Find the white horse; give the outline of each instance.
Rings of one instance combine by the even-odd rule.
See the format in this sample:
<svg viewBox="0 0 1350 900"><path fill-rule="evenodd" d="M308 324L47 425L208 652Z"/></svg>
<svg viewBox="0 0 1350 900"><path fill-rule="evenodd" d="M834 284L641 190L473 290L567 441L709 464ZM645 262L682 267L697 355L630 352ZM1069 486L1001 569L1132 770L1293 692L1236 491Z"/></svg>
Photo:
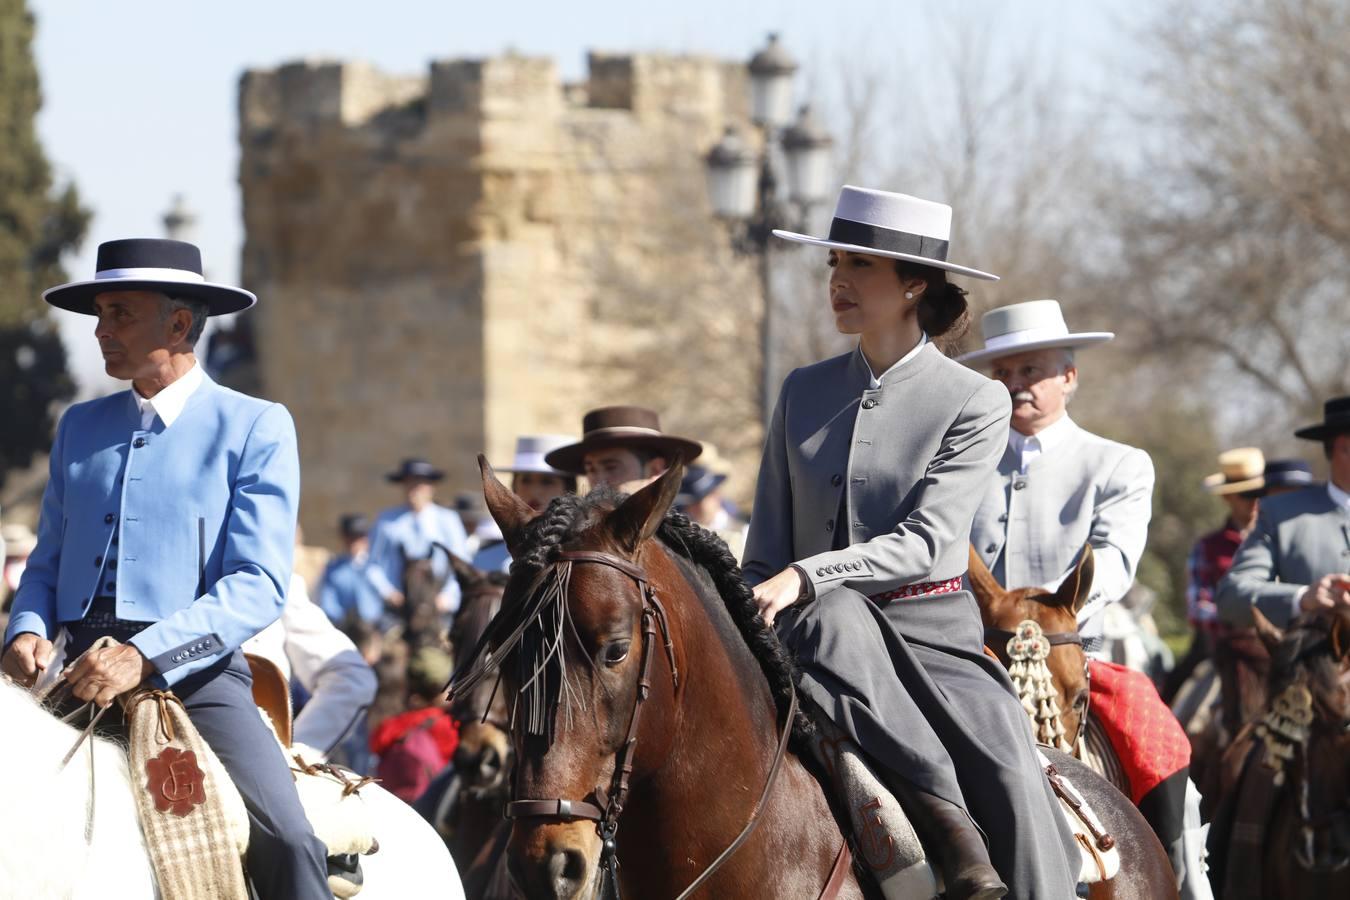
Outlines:
<svg viewBox="0 0 1350 900"><path fill-rule="evenodd" d="M0 815L0 892L4 897L150 900L159 896L135 805L125 747L99 737L85 742L63 770L59 763L75 743L79 732L42 709L27 690L0 678L0 787L4 813ZM373 783L358 792L381 847L375 854L361 857L365 883L358 900L380 900L431 895L459 900L464 896L459 876L447 848L434 829L410 807Z"/></svg>

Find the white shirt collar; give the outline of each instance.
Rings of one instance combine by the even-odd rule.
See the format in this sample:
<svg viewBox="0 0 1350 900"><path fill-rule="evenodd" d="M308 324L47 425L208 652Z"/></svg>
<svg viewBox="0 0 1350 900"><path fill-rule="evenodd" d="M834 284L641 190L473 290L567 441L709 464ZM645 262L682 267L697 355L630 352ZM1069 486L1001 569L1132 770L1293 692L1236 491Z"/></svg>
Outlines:
<svg viewBox="0 0 1350 900"><path fill-rule="evenodd" d="M132 387L132 393L141 416L141 426L142 430L150 428L156 415L163 421L166 428L172 425L182 413L189 398L203 382L204 374L199 364L194 361L193 366L182 376L161 390L152 398L144 398Z"/></svg>
<svg viewBox="0 0 1350 900"><path fill-rule="evenodd" d="M888 369L879 377L871 370L870 363L866 363L866 357L864 356L864 361L868 366L870 378L869 389L875 389L879 388L882 380L888 375L914 358L929 341L926 333L921 332L920 341L908 352Z"/></svg>
<svg viewBox="0 0 1350 900"><path fill-rule="evenodd" d="M1025 435L1015 429L1009 428L1008 444L1017 453L1022 453L1028 448L1034 448L1044 453L1063 443L1075 426L1067 413L1059 419L1034 435Z"/></svg>
<svg viewBox="0 0 1350 900"><path fill-rule="evenodd" d="M1350 494L1336 486L1336 485L1328 479L1327 486L1327 491L1330 498L1335 505L1343 510L1350 511Z"/></svg>

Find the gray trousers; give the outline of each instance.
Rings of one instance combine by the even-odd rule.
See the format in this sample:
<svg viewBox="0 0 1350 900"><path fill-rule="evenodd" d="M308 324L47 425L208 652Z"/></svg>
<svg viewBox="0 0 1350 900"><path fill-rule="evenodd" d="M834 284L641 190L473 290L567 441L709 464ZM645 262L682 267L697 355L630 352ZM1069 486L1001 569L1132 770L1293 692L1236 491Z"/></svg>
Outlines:
<svg viewBox="0 0 1350 900"><path fill-rule="evenodd" d="M882 778L898 778L965 809L988 839L991 861L1015 898L1064 898L1074 896L1078 867L1077 847L1036 757L1030 723L1001 664L982 653L983 631L977 604L968 592L895 600L881 608L856 591L838 588L819 600L780 613L777 629L802 669L802 690L880 766Z"/></svg>
<svg viewBox="0 0 1350 900"><path fill-rule="evenodd" d="M333 895L327 884L327 850L315 836L300 803L288 762L258 713L252 697L252 677L243 653L239 650L211 666L187 677L173 687L173 693L182 700L189 718L221 762L243 798L250 821L250 837L245 869L260 900L332 900ZM98 636L76 626L72 628L67 660L72 660L90 646Z"/></svg>

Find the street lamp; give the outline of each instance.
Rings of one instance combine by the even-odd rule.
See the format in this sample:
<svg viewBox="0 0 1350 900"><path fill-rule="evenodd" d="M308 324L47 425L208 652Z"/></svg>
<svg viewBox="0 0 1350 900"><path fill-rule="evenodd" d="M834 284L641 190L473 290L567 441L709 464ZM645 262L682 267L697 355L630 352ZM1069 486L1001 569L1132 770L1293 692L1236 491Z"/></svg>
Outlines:
<svg viewBox="0 0 1350 900"><path fill-rule="evenodd" d="M735 252L756 257L764 305L760 321L761 374L760 401L762 418L766 427L772 414L771 400L774 390L771 361L773 307L770 243L774 229L806 231L813 207L827 199L831 183L830 154L834 139L813 119L809 107L802 106L795 120L791 118L793 77L798 67L774 34L770 34L766 47L754 55L748 66L751 85L751 120L761 133L763 149L757 152L741 132L731 126L706 157L709 200L715 214L729 223ZM785 180L778 173L785 166ZM786 181L786 192L779 188Z"/></svg>

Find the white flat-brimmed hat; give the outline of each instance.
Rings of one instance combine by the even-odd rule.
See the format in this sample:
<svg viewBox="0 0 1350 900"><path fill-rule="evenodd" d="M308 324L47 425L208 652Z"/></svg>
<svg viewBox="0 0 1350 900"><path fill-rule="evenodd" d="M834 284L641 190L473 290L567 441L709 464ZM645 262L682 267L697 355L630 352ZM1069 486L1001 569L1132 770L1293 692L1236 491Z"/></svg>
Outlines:
<svg viewBox="0 0 1350 900"><path fill-rule="evenodd" d="M98 249L94 280L72 282L48 289L43 294L43 299L52 306L83 314L96 315L94 300L99 294L120 291L145 291L163 293L172 297L194 299L206 303L210 316L239 312L254 305L257 296L241 288L206 281L203 275L200 251L194 244L168 239L123 239L101 243Z"/></svg>
<svg viewBox="0 0 1350 900"><path fill-rule="evenodd" d="M990 310L982 316L981 325L984 348L959 356L957 360L972 366L1005 356L1041 349L1080 347L1108 342L1114 338L1114 333L1108 332L1073 333L1069 331L1058 301L1049 299L1024 302Z"/></svg>
<svg viewBox="0 0 1350 900"><path fill-rule="evenodd" d="M561 477L572 477L568 473L550 466L545 460L546 454L575 442L574 436L556 435L522 435L517 438L514 458L511 466L496 469L496 471L513 474L528 473L546 474Z"/></svg>
<svg viewBox="0 0 1350 900"><path fill-rule="evenodd" d="M1266 465L1263 452L1258 448L1236 448L1221 453L1218 458L1220 472L1208 476L1203 479L1203 485L1211 494L1222 495L1260 491L1265 485L1265 469Z"/></svg>
<svg viewBox="0 0 1350 900"><path fill-rule="evenodd" d="M876 255L916 262L974 278L997 281L998 276L947 261L953 208L947 205L903 194L846 185L841 189L828 237L821 238L783 230L774 230L773 235L787 240L856 253Z"/></svg>

